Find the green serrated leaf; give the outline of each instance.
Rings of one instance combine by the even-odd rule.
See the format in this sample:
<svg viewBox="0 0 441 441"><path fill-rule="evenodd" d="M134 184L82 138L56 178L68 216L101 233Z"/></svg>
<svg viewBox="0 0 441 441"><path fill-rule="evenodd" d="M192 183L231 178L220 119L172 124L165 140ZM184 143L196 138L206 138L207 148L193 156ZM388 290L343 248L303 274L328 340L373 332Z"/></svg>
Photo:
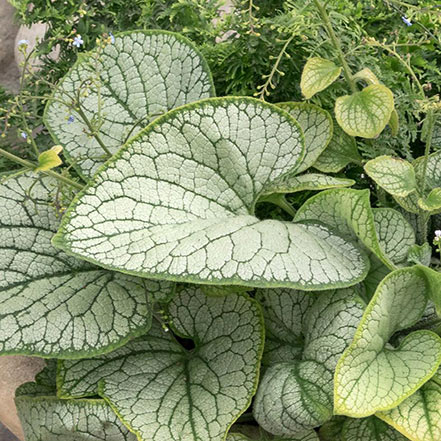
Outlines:
<svg viewBox="0 0 441 441"><path fill-rule="evenodd" d="M300 125L303 131L305 139L305 153L300 166L297 170L297 174L302 172L313 166L320 154L325 150L332 138L333 132L333 121L331 116L328 112L313 104L298 102L286 102L277 104L281 108L289 113Z"/></svg>
<svg viewBox="0 0 441 441"><path fill-rule="evenodd" d="M42 153L38 156L38 167L35 168L35 171L47 171L52 169L62 164L62 160L59 156L62 150L61 146L57 145L46 151Z"/></svg>
<svg viewBox="0 0 441 441"><path fill-rule="evenodd" d="M366 172L379 186L392 195L400 197L404 197L416 190L416 180L415 171L412 164L402 159L396 158L389 156L380 156L367 162L364 168Z"/></svg>
<svg viewBox="0 0 441 441"><path fill-rule="evenodd" d="M350 286L363 279L367 271L366 257L354 246L323 226L315 223L292 223L273 220L260 220L254 216L254 207L263 189L271 182L298 167L303 153L303 135L295 120L279 108L256 99L231 97L205 100L173 110L157 120L119 151L99 172L71 206L53 243L67 252L104 267L143 277L218 285L242 285L260 287L288 287L308 290Z"/></svg>
<svg viewBox="0 0 441 441"><path fill-rule="evenodd" d="M68 256L51 245L51 239L60 224L55 207L51 206L51 194L56 188L56 183L48 177L38 181L31 175L22 175L3 184L0 189L0 224L1 249L0 258L0 353L5 354L29 354L50 357L76 358L86 355L100 354L125 344L129 339L144 333L150 328L152 308L151 291L172 290L172 283L154 282L104 270Z"/></svg>
<svg viewBox="0 0 441 441"><path fill-rule="evenodd" d="M334 410L336 414L346 415L359 418L371 415L378 411L389 410L398 405L417 390L434 375L441 362L441 338L433 332L423 330L412 332L403 339L399 347L394 347L387 343L395 332L411 327L420 319L425 310L431 289L428 282L418 267L397 270L388 275L379 285L363 316L352 343L346 350L338 363L335 374Z"/></svg>
<svg viewBox="0 0 441 441"><path fill-rule="evenodd" d="M307 174L296 176L289 174L285 175L274 181L264 189L263 195L278 193L281 194L291 193L308 190L321 190L333 188L338 188L349 187L355 184L354 180L342 178L315 173L307 173Z"/></svg>
<svg viewBox="0 0 441 441"><path fill-rule="evenodd" d="M378 412L377 416L392 426L412 441L439 441L441 438L441 384L437 381L431 380L424 384L421 388L395 408L386 412Z"/></svg>
<svg viewBox="0 0 441 441"><path fill-rule="evenodd" d="M67 157L76 164L80 173L87 177L93 174L106 158L105 152L93 133L97 133L104 146L113 154L124 144L127 138L136 134L152 120L173 108L214 95L214 89L210 72L207 64L200 53L190 41L178 34L157 30L153 31L133 31L115 35L113 43L81 57L60 83L54 95L53 100L49 100L45 115L45 122L57 144L63 145ZM78 112L69 103L79 101L82 111L90 124L85 123Z"/></svg>
<svg viewBox="0 0 441 441"><path fill-rule="evenodd" d="M27 441L69 441L92 440L119 441L136 441L136 436L130 432L118 419L109 406L104 400L79 400L71 401L61 400L54 397L41 397L21 396L15 399L23 430Z"/></svg>
<svg viewBox="0 0 441 441"><path fill-rule="evenodd" d="M308 60L304 67L301 78L300 87L303 94L307 100L317 93L325 89L335 81L340 76L342 68L337 66L331 61L318 57L313 57Z"/></svg>
<svg viewBox="0 0 441 441"><path fill-rule="evenodd" d="M148 335L132 342L120 349L103 357L79 361L63 361L58 382L62 394L77 395L94 394L100 381L99 393L109 401L128 427L136 433L140 441L172 441L223 440L229 427L249 405L256 389L263 346L263 321L258 303L246 296L232 294L222 297L207 297L200 288L188 286L177 294L169 304L168 313L172 329L180 336L194 341L195 349L187 350L180 345L171 334L155 323Z"/></svg>
<svg viewBox="0 0 441 441"><path fill-rule="evenodd" d="M393 428L386 424L376 417L368 417L370 418L358 419L349 419L344 423L342 437L342 441L406 441L407 439Z"/></svg>
<svg viewBox="0 0 441 441"><path fill-rule="evenodd" d="M407 256L408 247L414 244L410 240L412 234L410 225L399 212L389 209L380 216L380 211L376 216L370 206L370 196L368 190L336 189L321 192L307 200L297 213L295 219L297 221L315 220L320 221L334 229L345 237L360 241L379 259L390 269L396 269L395 264L400 262L405 252ZM400 251L398 243L404 238L407 238ZM394 225L396 229L386 231L389 225ZM392 252L391 257L386 253Z"/></svg>
<svg viewBox="0 0 441 441"><path fill-rule="evenodd" d="M409 263L416 264L420 264L426 266L430 266L432 254L432 248L429 243L425 242L424 244L420 245L413 245L409 250L407 259Z"/></svg>
<svg viewBox="0 0 441 441"><path fill-rule="evenodd" d="M362 160L357 148L355 138L346 134L337 124L334 124L334 134L328 146L322 154L318 158L314 164L314 167L320 171L326 173L336 173L340 171L350 163L361 164Z"/></svg>
<svg viewBox="0 0 441 441"><path fill-rule="evenodd" d="M432 212L437 211L441 209L441 188L437 187L432 190L427 197L418 199L418 204L420 208L426 211Z"/></svg>
<svg viewBox="0 0 441 441"><path fill-rule="evenodd" d="M361 91L353 94L337 98L335 105L335 114L338 123L346 133L352 136L359 136L365 138L375 138L381 133L389 121L394 107L394 98L392 92L385 86L379 84L375 84L367 87Z"/></svg>

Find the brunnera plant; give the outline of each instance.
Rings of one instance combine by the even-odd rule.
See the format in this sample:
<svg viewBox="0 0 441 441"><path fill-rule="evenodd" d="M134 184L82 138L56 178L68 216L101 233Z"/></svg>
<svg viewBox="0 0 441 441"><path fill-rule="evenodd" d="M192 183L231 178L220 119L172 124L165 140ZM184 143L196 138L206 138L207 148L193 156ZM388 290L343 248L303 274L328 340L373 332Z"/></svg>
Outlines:
<svg viewBox="0 0 441 441"><path fill-rule="evenodd" d="M441 273L427 241L427 223L438 208L440 153L429 154L435 126L435 112L430 109L426 156L412 164L393 158L377 158L365 165L366 171L396 201L396 205L372 208L369 189L349 189L356 181L335 173L352 161L360 161L353 136L375 137L387 125L395 126L393 96L367 69L353 76L341 63L353 93L336 101L335 117L341 129L328 112L308 102L273 105L250 97L215 97L211 74L199 51L182 36L162 31L140 31L120 34L81 57L61 82L46 107L45 122L57 145L36 164L21 159L23 168L0 186L2 249L0 261L0 354L25 354L48 358L47 368L32 382L18 388L16 401L27 441L81 439L160 441L235 441L400 440L435 441L441 437L441 339L437 333L441 308ZM312 59L306 64L302 85L306 98L323 89L342 72L329 61ZM290 220L278 216L258 217L258 206L269 203L285 211ZM297 208L285 196L309 190L318 192ZM60 151L79 179L52 170L61 162ZM72 190L63 196L71 203L66 212L60 207L58 197L67 184ZM419 217L425 236L409 222L410 216L400 206ZM317 2L332 38L332 30L324 8ZM357 77L371 85L358 92ZM421 194L417 192L419 178L423 182Z"/></svg>

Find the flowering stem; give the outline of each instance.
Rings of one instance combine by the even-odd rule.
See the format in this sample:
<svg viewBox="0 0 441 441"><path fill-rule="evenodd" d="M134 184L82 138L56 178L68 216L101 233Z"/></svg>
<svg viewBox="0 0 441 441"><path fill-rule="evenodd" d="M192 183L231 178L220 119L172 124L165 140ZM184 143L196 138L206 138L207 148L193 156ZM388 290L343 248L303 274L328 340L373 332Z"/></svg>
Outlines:
<svg viewBox="0 0 441 441"><path fill-rule="evenodd" d="M345 58L344 54L342 50L340 41L337 37L335 33L325 7L321 4L320 0L313 0L319 12L325 26L328 34L334 46L337 51L343 70L346 81L351 89L352 93L357 93L357 88L355 82L353 79L352 72Z"/></svg>
<svg viewBox="0 0 441 441"><path fill-rule="evenodd" d="M38 166L31 162L21 158L0 148L0 155L8 159L25 167L30 170L34 170ZM82 189L83 185L64 176L58 173L51 170L41 172L56 179L70 186L78 189Z"/></svg>

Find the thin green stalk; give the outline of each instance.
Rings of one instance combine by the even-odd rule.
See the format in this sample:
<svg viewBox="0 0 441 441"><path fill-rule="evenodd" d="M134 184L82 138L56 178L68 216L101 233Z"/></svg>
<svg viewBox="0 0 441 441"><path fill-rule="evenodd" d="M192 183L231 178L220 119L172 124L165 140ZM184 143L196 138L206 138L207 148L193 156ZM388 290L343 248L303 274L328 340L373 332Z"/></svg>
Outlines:
<svg viewBox="0 0 441 441"><path fill-rule="evenodd" d="M25 167L30 170L35 170L37 165L27 160L21 158L0 148L0 155L8 159ZM41 172L56 179L64 183L73 187L81 190L84 186L58 173L51 170Z"/></svg>
<svg viewBox="0 0 441 441"><path fill-rule="evenodd" d="M328 34L334 46L337 51L339 59L343 68L343 72L346 80L352 92L356 94L357 90L356 84L353 78L352 72L347 62L344 54L342 50L340 41L336 35L333 28L325 7L321 3L319 0L313 0L319 12L325 26Z"/></svg>

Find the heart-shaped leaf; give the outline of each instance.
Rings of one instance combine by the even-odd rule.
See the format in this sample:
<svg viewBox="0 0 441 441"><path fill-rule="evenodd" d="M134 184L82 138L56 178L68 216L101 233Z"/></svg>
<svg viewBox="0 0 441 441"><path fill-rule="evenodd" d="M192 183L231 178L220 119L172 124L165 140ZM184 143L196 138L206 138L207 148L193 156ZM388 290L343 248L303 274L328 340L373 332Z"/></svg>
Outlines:
<svg viewBox="0 0 441 441"><path fill-rule="evenodd" d="M333 136L328 146L323 153L319 156L313 166L320 171L326 173L337 173L350 163L361 164L362 159L358 151L355 139L347 134L336 124L334 124L334 131Z"/></svg>
<svg viewBox="0 0 441 441"><path fill-rule="evenodd" d="M438 378L434 375L434 379L429 381L425 384L416 392L404 401L397 407L386 412L380 412L376 415L385 421L406 436L409 440L416 441L437 441L441 439L441 384Z"/></svg>
<svg viewBox="0 0 441 441"><path fill-rule="evenodd" d="M269 366L259 386L254 405L254 414L257 421L265 430L276 435L285 437L303 433L328 421L333 413L333 375L338 359L352 339L363 312L364 305L355 295L353 289L323 292L318 297L302 291L284 290L260 290L256 296L264 306L264 313L267 336L263 361L265 366Z"/></svg>
<svg viewBox="0 0 441 441"><path fill-rule="evenodd" d="M332 61L318 57L314 57L309 59L305 65L302 73L300 87L302 92L307 100L317 93L325 89L335 81L340 76L342 68L335 65Z"/></svg>
<svg viewBox="0 0 441 441"><path fill-rule="evenodd" d="M335 189L322 192L307 200L297 213L295 219L297 221L319 221L331 227L346 237L360 240L381 262L391 269L396 269L395 264L400 262L407 254L409 248L414 244L412 228L400 213L395 210L389 209L385 211L373 211L370 206L369 190ZM394 225L394 229L388 229L390 225ZM386 252L391 252L390 256Z"/></svg>
<svg viewBox="0 0 441 441"><path fill-rule="evenodd" d="M363 279L367 271L366 258L356 247L321 225L310 223L293 223L274 220L260 220L254 216L254 206L264 188L282 175L297 169L303 153L303 136L296 122L283 110L255 99L236 97L206 100L173 110L157 120L123 148L105 165L70 208L54 241L56 245L70 253L108 268L144 277L212 284L302 288L306 290L350 286Z"/></svg>
<svg viewBox="0 0 441 441"><path fill-rule="evenodd" d="M407 439L394 429L376 417L368 417L370 418L358 419L349 419L344 423L342 437L342 441L406 441Z"/></svg>
<svg viewBox="0 0 441 441"><path fill-rule="evenodd" d="M346 133L352 136L359 136L365 138L374 138L381 133L389 121L394 107L394 98L392 92L385 85L375 84L367 87L361 91L353 94L337 98L335 105L335 114L338 123Z"/></svg>
<svg viewBox="0 0 441 441"><path fill-rule="evenodd" d="M410 163L402 159L390 157L391 156L380 156L367 162L364 168L366 172L378 185L389 193L395 196L404 197L416 190L416 180L414 168Z"/></svg>
<svg viewBox="0 0 441 441"><path fill-rule="evenodd" d="M221 297L207 297L201 289L189 286L176 295L168 306L171 326L178 336L194 340L195 348L191 350L183 348L171 334L155 323L146 337L132 342L120 349L103 357L75 362L65 360L60 375L61 392L69 388L69 395L96 394L96 384L101 380L99 393L109 401L128 427L136 433L140 441L172 441L223 440L229 427L249 405L256 388L263 345L263 321L258 303L244 295L231 294Z"/></svg>
<svg viewBox="0 0 441 441"><path fill-rule="evenodd" d="M303 131L305 139L305 154L299 167L295 172L300 173L313 166L320 154L325 150L332 138L333 132L333 123L332 118L328 112L313 104L298 102L288 102L276 104L281 108L289 113L300 125Z"/></svg>
<svg viewBox="0 0 441 441"><path fill-rule="evenodd" d="M353 341L339 361L335 373L335 413L356 417L368 416L382 410L388 410L398 405L418 389L434 375L441 362L441 338L434 333L425 330L412 332L404 338L399 346L395 347L388 343L395 332L408 328L415 324L424 313L428 301L430 286L426 279L417 267L401 269L389 274L379 285L363 316Z"/></svg>
<svg viewBox="0 0 441 441"><path fill-rule="evenodd" d="M180 35L164 31L138 31L115 35L114 42L87 55L81 56L59 85L45 112L45 122L57 144L63 145L65 154L77 165L77 169L86 177L92 174L107 158L101 143L112 154L116 152L130 136L134 135L156 117L172 108L215 95L210 71L207 64L200 53L190 41Z"/></svg>
<svg viewBox="0 0 441 441"><path fill-rule="evenodd" d="M4 354L28 354L54 357L73 358L105 352L122 345L129 339L148 331L151 321L151 292L172 291L172 285L167 282L154 282L104 270L68 256L51 245L51 239L59 224L56 210L51 204L51 193L56 191L56 183L48 177L36 182L33 176L24 175L9 180L0 187L0 223L1 241L0 268L0 352Z"/></svg>
<svg viewBox="0 0 441 441"><path fill-rule="evenodd" d="M54 397L43 397L21 396L15 399L23 430L27 441L72 441L87 440L124 441L136 441L136 436L130 432L122 423L104 400L75 400L71 401L61 400Z"/></svg>

